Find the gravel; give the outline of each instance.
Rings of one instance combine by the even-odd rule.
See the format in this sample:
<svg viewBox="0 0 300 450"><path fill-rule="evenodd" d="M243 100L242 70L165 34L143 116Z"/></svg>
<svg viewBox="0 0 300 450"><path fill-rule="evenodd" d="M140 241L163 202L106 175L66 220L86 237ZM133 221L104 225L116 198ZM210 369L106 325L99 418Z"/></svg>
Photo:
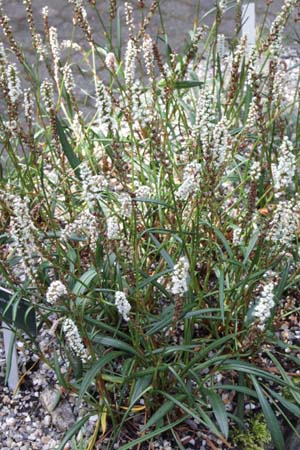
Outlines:
<svg viewBox="0 0 300 450"><path fill-rule="evenodd" d="M36 372L29 373L26 377L26 381L20 387L18 393L14 395L4 384L3 364L1 358L0 381L0 436L1 450L13 449L14 450L54 450L62 441L65 434L74 423L79 418L84 409L78 409L75 396L69 396L60 401L52 412L48 413L49 406L45 407L45 401L41 401L45 392L50 389L60 390L56 383L55 374L44 364L41 362ZM98 416L91 416L83 430L83 438L87 439L92 435ZM72 445L68 444L64 446L64 450L71 449ZM41 375L44 381L40 383ZM53 388L48 388L55 383Z"/></svg>
<svg viewBox="0 0 300 450"><path fill-rule="evenodd" d="M56 392L60 393L55 374L47 365L40 361L27 350L25 350L22 342L17 342L18 362L20 373L20 377L35 363L36 363L32 370L25 375L16 394L15 394L4 385L5 373L5 357L3 347L0 336L0 436L1 450L53 450L59 445L66 430L75 420L78 415L78 408L76 405L76 398L71 396L59 403L54 411L56 411L56 420L53 420L52 416L47 410L44 403L40 400L45 396L45 392L50 389ZM64 418L61 414L61 407L63 406L63 411L69 413ZM46 331L43 336L47 342ZM66 445L65 450L72 447Z"/></svg>
<svg viewBox="0 0 300 450"><path fill-rule="evenodd" d="M84 404L78 407L76 395L72 394L67 395L63 393L57 381L55 373L44 363L28 350L20 340L16 342L18 356L19 374L21 381L18 392L14 395L4 384L5 372L5 357L0 335L0 450L54 450L62 441L64 434L72 425L88 408ZM292 346L294 356L300 358L300 353L297 349L300 341L300 315L296 312L297 299L292 296L288 296L281 301L282 309L282 318L288 313L288 317L278 323L276 335L282 342ZM212 447L206 442L210 441L219 450L223 448L221 443L213 436L209 435L206 440L199 424L190 419L185 422L187 434L179 437L187 445L186 450L205 450ZM46 330L42 330L39 335L40 345L47 356L51 357L52 348L55 343L51 334ZM97 420L97 415L93 415L76 439L80 441L82 433L84 443L93 434ZM163 436L159 436L153 443L155 450L175 450L179 448ZM292 433L286 450L294 450L299 443L299 438ZM252 413L259 412L259 406L254 402L248 402L245 409ZM234 407L234 399L222 397L227 410L231 411ZM105 439L99 438L98 442L94 448L100 450L106 450ZM281 361L287 371L297 371L298 367L291 367L291 362ZM266 368L272 363L267 357L261 354L261 364ZM126 436L120 440L120 446L128 442ZM66 373L67 369L61 360L61 371ZM216 374L216 382L222 382L221 374ZM67 444L63 450L72 449L71 444ZM138 430L139 423L137 418L136 426ZM148 445L140 449L147 449ZM300 429L300 422L297 428ZM223 394L228 396L228 392Z"/></svg>
<svg viewBox="0 0 300 450"><path fill-rule="evenodd" d="M4 386L5 370L5 357L0 335L0 444L0 450L54 450L61 442L66 432L88 407L84 404L79 408L76 402L78 398L74 395L64 396L57 382L55 373L44 363L38 360L30 351L26 350L22 342L17 341L18 364L22 381L16 394ZM204 450L208 449L207 445L197 424L191 418L186 424L192 432L181 437L186 446L186 450ZM98 415L92 415L82 430L76 437L77 443L85 443L92 435L98 419ZM153 449L158 450L175 450L179 447L163 436L159 436L153 443ZM41 334L40 343L46 349L49 345L49 335L46 330ZM109 439L100 438L93 449L104 450ZM218 450L222 450L222 443L210 435ZM115 445L116 449L128 441L125 436ZM73 449L71 443L65 445L64 450ZM141 446L141 450L148 449L148 444ZM32 371L27 370L34 365ZM77 448L86 448L84 445ZM62 365L61 370L65 369Z"/></svg>

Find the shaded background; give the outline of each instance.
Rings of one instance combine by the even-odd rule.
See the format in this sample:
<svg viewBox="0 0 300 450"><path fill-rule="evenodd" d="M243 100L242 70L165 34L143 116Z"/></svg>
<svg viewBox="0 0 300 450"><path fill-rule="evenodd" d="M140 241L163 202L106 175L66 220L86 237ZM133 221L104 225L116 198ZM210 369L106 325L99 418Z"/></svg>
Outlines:
<svg viewBox="0 0 300 450"><path fill-rule="evenodd" d="M215 6L215 0L160 0L162 14L165 21L165 28L168 35L171 46L177 51L181 49L188 31L192 29L197 11L200 11L200 16L206 13ZM42 29L41 18L41 11L43 7L47 5L49 9L50 25L57 26L60 40L69 39L72 32L72 5L66 0L32 0L33 9L37 27L40 31ZM13 27L17 38L30 50L31 46L31 42L26 21L25 9L22 0L2 0L3 7L7 15L11 18ZM267 3L270 3L269 10L266 20L266 26L268 29L272 21L283 5L283 0L259 0L255 2L256 8L257 24L262 24L267 8ZM86 0L85 2L90 22L95 34L95 40L101 44L105 43L102 31L100 29L98 19ZM234 28L234 8L225 13L219 30L229 37L232 36ZM299 30L299 38L300 36L300 23L293 22L300 10L299 5L295 13L291 19L287 31L287 35L293 42L297 37L297 27ZM106 24L108 24L109 16L109 0L96 0L96 5ZM156 14L151 27L154 33L162 31L158 14ZM117 6L120 10L122 21L124 25L124 0L117 0ZM131 1L136 10L136 17L141 16L142 10L138 6L138 0ZM209 25L212 21L214 13L205 18L205 23ZM145 6L144 10L146 13L151 4L151 0L145 0ZM83 33L78 31L75 36L81 41ZM243 4L248 4L246 0Z"/></svg>
<svg viewBox="0 0 300 450"><path fill-rule="evenodd" d="M174 51L180 51L189 38L189 31L193 29L197 19L199 24L203 23L209 25L214 21L215 11L206 14L214 8L215 0L160 0L160 8L169 44ZM89 48L85 35L79 27L74 28L72 20L73 14L73 5L67 0L32 0L34 19L37 31L43 35L42 8L48 5L49 13L49 25L57 27L59 42L70 39L74 32L74 41L87 49ZM21 44L30 63L36 63L26 17L26 11L22 0L2 0L4 13L9 16L16 40ZM84 113L90 114L95 105L93 94L94 90L93 78L89 69L82 63L82 55L78 52L72 52L72 68L76 85L76 95ZM284 2L283 0L261 0L255 2L256 10L257 29L264 22L264 29L268 31L273 20L280 10ZM300 22L296 22L300 15L300 1L290 19L285 34L286 43L300 53ZM102 28L96 13L87 0L84 3L86 7L95 42L108 50ZM235 6L224 13L219 30L229 39L234 35L235 25ZM110 0L96 0L96 7L106 27L110 27ZM120 17L123 47L122 54L124 54L127 38L127 31L124 14L124 0L115 0ZM152 0L144 0L145 7L141 9L139 0L131 0L134 10L135 19L137 26L143 17L149 10ZM147 31L151 34L152 38L163 35L164 30L161 24L160 15L156 12ZM103 60L97 57L96 64L97 74L104 79L108 76L107 71L102 70L104 66ZM41 79L49 76L43 62L39 63L40 75ZM0 99L0 113L5 111L4 99ZM116 18L113 22L113 35L115 41L116 31ZM7 45L6 39L0 30L0 41ZM26 74L22 74L22 85L26 87ZM162 40L158 40L162 53L164 53L164 45ZM228 4L236 5L236 0L229 0ZM201 21L202 15L206 15L205 19ZM248 0L244 0L244 4L248 4ZM11 59L15 59L12 54Z"/></svg>

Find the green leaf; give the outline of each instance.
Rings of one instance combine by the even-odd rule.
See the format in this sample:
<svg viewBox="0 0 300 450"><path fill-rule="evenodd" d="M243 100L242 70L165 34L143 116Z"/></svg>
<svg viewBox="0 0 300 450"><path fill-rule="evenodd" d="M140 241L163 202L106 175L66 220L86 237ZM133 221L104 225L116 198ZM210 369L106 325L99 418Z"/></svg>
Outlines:
<svg viewBox="0 0 300 450"><path fill-rule="evenodd" d="M155 274L149 277L148 277L140 283L138 285L137 289L142 289L147 286L147 285L152 283L157 280L161 277L174 271L172 270L174 269L167 269L163 271Z"/></svg>
<svg viewBox="0 0 300 450"><path fill-rule="evenodd" d="M176 81L173 86L175 90L176 89L188 89L196 87L201 87L205 84L204 83L203 81L189 80L184 80L180 81ZM158 84L159 87L164 87L166 86L166 82L165 80L161 80Z"/></svg>
<svg viewBox="0 0 300 450"><path fill-rule="evenodd" d="M190 360L190 362L185 366L184 373L188 372L198 361L207 359L207 356L210 351L214 351L215 349L220 350L225 343L233 339L235 335L228 335L226 336L221 337L223 338L216 339L211 343L208 345L204 346L204 348L196 354L194 358ZM226 358L227 356L222 354L222 358ZM208 359L208 362L213 361Z"/></svg>
<svg viewBox="0 0 300 450"><path fill-rule="evenodd" d="M184 319L192 318L193 317L203 316L204 314L205 318L207 318L212 320L216 316L210 316L209 313L216 312L220 312L220 308L208 308L204 309L192 311L187 312L184 316ZM217 316L217 319L221 318L219 317L221 316ZM211 296L211 293L210 294Z"/></svg>
<svg viewBox="0 0 300 450"><path fill-rule="evenodd" d="M289 411L297 417L299 418L300 416L300 408L290 401L285 398L284 397L273 390L267 387L266 388L271 395L277 400Z"/></svg>
<svg viewBox="0 0 300 450"><path fill-rule="evenodd" d="M78 296L83 294L88 290L89 286L93 280L97 275L97 271L94 269L90 269L86 272L85 272L75 284L73 288L73 293Z"/></svg>
<svg viewBox="0 0 300 450"><path fill-rule="evenodd" d="M93 342L101 344L104 346L116 348L135 355L141 357L142 355L131 346L128 344L116 339L109 337L102 336L96 335L98 336L90 337L90 338Z"/></svg>
<svg viewBox="0 0 300 450"><path fill-rule="evenodd" d="M226 439L228 438L229 430L228 418L224 403L223 402L220 397L217 393L209 389L205 389L204 391L209 399L216 419L220 429Z"/></svg>
<svg viewBox="0 0 300 450"><path fill-rule="evenodd" d="M83 242L87 241L87 236L83 234L85 233L80 234L76 233L71 233L68 237L69 240L79 242Z"/></svg>
<svg viewBox="0 0 300 450"><path fill-rule="evenodd" d="M178 352L189 352L194 353L194 349L199 346L197 345L199 344L187 345L181 344L183 345L178 345L167 347L156 348L156 349L151 351L151 355L157 354L160 353L164 353L164 355L171 354L169 353L174 354ZM147 352L146 355L147 357Z"/></svg>
<svg viewBox="0 0 300 450"><path fill-rule="evenodd" d="M184 81L176 81L174 85L174 88L177 89L188 89L196 87L200 87L204 86L204 82L200 81L191 80L188 80Z"/></svg>
<svg viewBox="0 0 300 450"><path fill-rule="evenodd" d="M117 43L117 56L119 61L121 60L122 50L122 46L121 29L121 14L122 8L120 7L118 8L117 9L117 18L116 29L116 33L117 39L116 37Z"/></svg>
<svg viewBox="0 0 300 450"><path fill-rule="evenodd" d="M289 260L286 264L286 266L283 271L281 275L281 278L279 283L275 290L275 293L276 303L277 305L281 298L283 293L287 286L286 286L290 268L290 262Z"/></svg>
<svg viewBox="0 0 300 450"><path fill-rule="evenodd" d="M168 400L153 414L144 427L141 428L141 432L143 432L152 426L155 425L161 421L174 407L174 401L170 400ZM183 396L182 395L181 399L185 397Z"/></svg>
<svg viewBox="0 0 300 450"><path fill-rule="evenodd" d="M154 437L158 435L162 435L164 432L174 428L185 420L186 420L188 416L186 416L186 415L176 421L169 424L156 430L145 435L128 443L121 447L119 447L119 450L130 450L134 448L139 444L143 442L148 441Z"/></svg>
<svg viewBox="0 0 300 450"><path fill-rule="evenodd" d="M248 388L245 386L234 385L228 384L217 384L213 386L216 389L222 389L226 390L233 391L247 395L252 397L257 398L257 396L256 392L252 389Z"/></svg>
<svg viewBox="0 0 300 450"><path fill-rule="evenodd" d="M250 375L252 381L255 389L266 420L266 423L271 435L274 444L277 450L285 450L285 445L284 440L279 423L269 403L265 397L261 388L255 376Z"/></svg>
<svg viewBox="0 0 300 450"><path fill-rule="evenodd" d="M133 381L135 380L146 375L156 375L160 372L166 371L169 370L169 364L161 364L157 367L150 367L144 370L139 370L138 372L134 372L130 374L132 375L127 375L126 379L129 383L132 379ZM134 362L133 358L129 360L130 363Z"/></svg>
<svg viewBox="0 0 300 450"><path fill-rule="evenodd" d="M67 388L67 383L61 371L57 354L55 348L54 349L53 355L54 361L54 366L55 372L57 379L59 382L60 386Z"/></svg>
<svg viewBox="0 0 300 450"><path fill-rule="evenodd" d="M216 270L216 272L219 284L219 301L221 314L223 325L225 321L224 310L224 302L225 298L224 287L224 271L221 269Z"/></svg>
<svg viewBox="0 0 300 450"><path fill-rule="evenodd" d="M65 435L62 441L59 446L56 450L64 450L66 445L75 434L80 431L80 430L89 418L91 415L89 414L81 419L75 423Z"/></svg>
<svg viewBox="0 0 300 450"><path fill-rule="evenodd" d="M173 269L175 264L174 263L174 262L168 253L163 247L164 244L161 244L157 239L152 233L149 233L150 236L153 242L159 251L161 255L168 265L170 269Z"/></svg>
<svg viewBox="0 0 300 450"><path fill-rule="evenodd" d="M245 251L243 263L245 266L248 261L249 257L253 250L255 246L259 236L259 231L257 231L251 238L249 243Z"/></svg>
<svg viewBox="0 0 300 450"><path fill-rule="evenodd" d="M73 354L71 350L67 352L68 360L72 369L73 374L75 379L77 380L81 378L82 377L83 369L82 359L78 356Z"/></svg>
<svg viewBox="0 0 300 450"><path fill-rule="evenodd" d="M134 202L138 202L145 203L153 204L165 207L171 209L176 209L170 205L169 204L157 199L152 199L141 197L135 197L134 200Z"/></svg>
<svg viewBox="0 0 300 450"><path fill-rule="evenodd" d="M77 177L79 177L79 169L80 161L76 154L74 152L71 145L70 144L67 139L64 129L57 116L56 117L56 127L57 131L63 150L63 151L67 158Z"/></svg>
<svg viewBox="0 0 300 450"><path fill-rule="evenodd" d="M133 391L131 396L129 409L131 409L136 403L142 395L146 392L151 388L150 384L152 380L152 376L148 375L145 376L137 379L137 381L135 382Z"/></svg>
<svg viewBox="0 0 300 450"><path fill-rule="evenodd" d="M187 406L176 397L171 395L166 392L164 392L158 391L168 399L171 400L185 412L198 421L199 421L209 429L217 436L221 436L221 435L214 423L206 413L201 407L198 409L193 409Z"/></svg>
<svg viewBox="0 0 300 450"><path fill-rule="evenodd" d="M1 287L0 290L0 318L8 324L16 328L22 329L24 331L29 335L36 336L37 334L37 328L35 312L34 307L30 302L24 299L20 298L21 292L12 292L6 289Z"/></svg>
<svg viewBox="0 0 300 450"><path fill-rule="evenodd" d="M170 305L163 310L161 316L161 320L156 319L155 323L154 323L146 334L147 335L151 336L151 335L155 334L164 328L171 324L174 314L174 306Z"/></svg>
<svg viewBox="0 0 300 450"><path fill-rule="evenodd" d="M69 264L69 269L72 274L76 273L75 272L77 258L77 254L75 250L70 246L68 246L68 250L66 254L66 258Z"/></svg>
<svg viewBox="0 0 300 450"><path fill-rule="evenodd" d="M245 395L244 395L246 387L245 384L245 373L239 371L238 376L238 381L239 387L243 387L243 390L238 391L237 400L237 407L236 414L239 419L243 422L244 422L245 407Z"/></svg>
<svg viewBox="0 0 300 450"><path fill-rule="evenodd" d="M238 360L228 360L224 362L222 366L222 370L234 370L238 372L244 372L244 373L267 379L268 381L272 381L283 386L288 386L290 385L277 376L256 367L249 363Z"/></svg>
<svg viewBox="0 0 300 450"><path fill-rule="evenodd" d="M275 365L281 375L283 380L287 383L287 388L297 404L299 404L300 403L300 399L299 388L294 385L294 384L288 375L287 375L285 370L274 355L269 351L267 350L266 352L267 354L271 360Z"/></svg>
<svg viewBox="0 0 300 450"><path fill-rule="evenodd" d="M95 326L96 326L98 330L99 328L115 336L119 336L123 340L131 342L130 336L129 336L125 333L117 329L116 328L115 326L106 324L106 323L100 320L96 320L86 315L84 317L84 321L91 324ZM111 291L114 292L116 291Z"/></svg>
<svg viewBox="0 0 300 450"><path fill-rule="evenodd" d="M14 333L12 333L10 339L8 353L6 356L6 362L5 379L4 384L7 385L12 366L13 351L15 350L15 339L16 337Z"/></svg>
<svg viewBox="0 0 300 450"><path fill-rule="evenodd" d="M234 256L229 244L227 240L221 231L219 230L214 226L212 226L212 228L214 231L216 235L222 243L223 244L226 251L230 258L230 259L234 260Z"/></svg>
<svg viewBox="0 0 300 450"><path fill-rule="evenodd" d="M102 374L102 379L109 382L109 383L116 384L123 384L124 382L124 378L119 376L112 375L106 374Z"/></svg>
<svg viewBox="0 0 300 450"><path fill-rule="evenodd" d="M250 86L249 88L248 86L245 98L244 109L244 116L243 123L246 124L250 107L251 102L252 98L252 94Z"/></svg>
<svg viewBox="0 0 300 450"><path fill-rule="evenodd" d="M100 372L102 368L113 360L119 357L124 355L124 352L120 351L116 351L118 352L113 352L109 353L104 356L91 367L85 375L82 381L79 392L78 397L79 402L81 401L88 388L92 382Z"/></svg>

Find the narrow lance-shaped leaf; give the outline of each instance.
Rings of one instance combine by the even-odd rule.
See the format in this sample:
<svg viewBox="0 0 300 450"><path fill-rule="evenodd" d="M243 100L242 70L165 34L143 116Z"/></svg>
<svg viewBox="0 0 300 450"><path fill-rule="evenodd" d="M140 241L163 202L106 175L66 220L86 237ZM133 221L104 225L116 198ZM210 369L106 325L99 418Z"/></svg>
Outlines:
<svg viewBox="0 0 300 450"><path fill-rule="evenodd" d="M260 386L256 378L252 375L250 375L252 381L255 389L266 420L266 423L271 435L274 444L277 450L285 450L285 445L283 435L281 431L280 425L275 415Z"/></svg>
<svg viewBox="0 0 300 450"><path fill-rule="evenodd" d="M225 321L224 312L224 303L225 299L224 286L224 272L221 268L220 270L217 270L216 273L218 279L219 285L219 301L221 314L223 325Z"/></svg>
<svg viewBox="0 0 300 450"><path fill-rule="evenodd" d="M154 425L156 425L173 409L175 404L172 400L168 400L153 414L146 424L141 430L141 432L143 432L149 428ZM181 399L185 397L183 395L183 397Z"/></svg>
<svg viewBox="0 0 300 450"><path fill-rule="evenodd" d="M229 432L229 427L228 418L224 403L223 402L218 394L212 390L206 389L205 392L210 402L216 419L220 429L226 439L227 439Z"/></svg>
<svg viewBox="0 0 300 450"><path fill-rule="evenodd" d="M113 360L125 354L124 353L124 352L119 351L117 352L111 352L104 356L92 366L90 370L86 373L82 381L78 397L79 397L79 401L81 401L85 393L92 382L99 373L104 366L109 363Z"/></svg>
<svg viewBox="0 0 300 450"><path fill-rule="evenodd" d="M64 450L66 445L75 434L81 430L83 426L87 421L89 419L90 415L87 415L75 423L65 435L62 441L59 446L56 450Z"/></svg>
<svg viewBox="0 0 300 450"><path fill-rule="evenodd" d="M117 339L104 336L95 336L90 338L93 342L101 344L104 346L110 347L125 351L125 352L133 354L137 356L141 356L141 355L138 351L128 344L122 341Z"/></svg>
<svg viewBox="0 0 300 450"><path fill-rule="evenodd" d="M176 427L178 425L184 421L188 416L186 415L184 416L178 420L158 429L130 442L120 447L119 446L119 450L129 450L135 448L135 446L143 442L148 441L154 437L160 435L162 435L164 432Z"/></svg>
<svg viewBox="0 0 300 450"><path fill-rule="evenodd" d="M130 405L129 409L130 408L136 403L146 390L148 390L150 384L152 379L152 375L147 375L145 376L140 378L136 380L133 391L131 397Z"/></svg>
<svg viewBox="0 0 300 450"><path fill-rule="evenodd" d="M79 159L73 150L67 138L63 127L58 118L57 116L56 118L56 127L57 131L62 147L63 151L67 158L77 177L79 178L79 169L80 161Z"/></svg>
<svg viewBox="0 0 300 450"><path fill-rule="evenodd" d="M84 294L97 274L96 270L94 269L90 269L81 276L80 278L75 284L73 291L74 294L79 295Z"/></svg>

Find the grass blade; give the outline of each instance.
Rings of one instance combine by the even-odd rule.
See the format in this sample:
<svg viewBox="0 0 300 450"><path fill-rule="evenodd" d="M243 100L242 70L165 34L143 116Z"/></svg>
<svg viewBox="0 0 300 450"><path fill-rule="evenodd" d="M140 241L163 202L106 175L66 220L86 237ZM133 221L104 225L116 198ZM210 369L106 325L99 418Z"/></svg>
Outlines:
<svg viewBox="0 0 300 450"><path fill-rule="evenodd" d="M221 315L223 324L225 323L224 308L225 297L224 288L224 271L221 269L216 271L217 276L219 284L219 300Z"/></svg>
<svg viewBox="0 0 300 450"><path fill-rule="evenodd" d="M216 419L220 429L226 439L228 438L229 430L229 426L227 413L223 402L218 394L211 390L207 389L204 391L208 397L210 402Z"/></svg>
<svg viewBox="0 0 300 450"><path fill-rule="evenodd" d="M66 445L70 440L83 426L87 421L89 419L90 415L87 415L75 423L68 432L67 432L59 446L56 450L64 450Z"/></svg>
<svg viewBox="0 0 300 450"><path fill-rule="evenodd" d="M119 448L119 450L129 450L137 447L134 446L151 439L156 436L161 435L166 431L167 431L175 427L184 421L188 416L187 417L186 415L176 421L171 423L152 432L146 435L132 441Z"/></svg>
<svg viewBox="0 0 300 450"><path fill-rule="evenodd" d="M63 151L67 158L77 177L79 177L79 169L80 161L76 154L74 152L67 138L63 127L58 118L57 116L56 118L56 127L57 131L63 150Z"/></svg>
<svg viewBox="0 0 300 450"><path fill-rule="evenodd" d="M153 414L144 427L141 428L141 432L143 432L154 425L156 425L173 409L175 404L172 400L168 400Z"/></svg>
<svg viewBox="0 0 300 450"><path fill-rule="evenodd" d="M97 273L95 269L90 269L81 276L80 278L75 284L73 288L73 293L78 296L84 294L95 277L96 277Z"/></svg>
<svg viewBox="0 0 300 450"><path fill-rule="evenodd" d="M135 383L131 398L129 409L131 409L143 394L145 391L149 390L149 387L152 380L152 376L146 375L146 376L139 378Z"/></svg>
<svg viewBox="0 0 300 450"><path fill-rule="evenodd" d="M141 355L140 353L131 346L129 344L125 343L120 340L108 337L102 336L94 336L96 337L91 337L91 340L96 343L102 344L104 346L111 347L127 352L125 353L130 353L140 357Z"/></svg>
<svg viewBox="0 0 300 450"><path fill-rule="evenodd" d="M280 425L269 403L265 397L261 388L256 378L252 375L250 375L252 381L255 389L266 420L266 423L271 435L274 444L277 450L285 450L285 445L283 436L280 427Z"/></svg>
<svg viewBox="0 0 300 450"><path fill-rule="evenodd" d="M104 366L120 356L124 355L124 352L119 351L117 352L112 352L102 357L97 363L92 366L90 370L86 373L82 381L79 392L78 397L79 402L81 401L85 393L90 385L94 379L99 373Z"/></svg>

